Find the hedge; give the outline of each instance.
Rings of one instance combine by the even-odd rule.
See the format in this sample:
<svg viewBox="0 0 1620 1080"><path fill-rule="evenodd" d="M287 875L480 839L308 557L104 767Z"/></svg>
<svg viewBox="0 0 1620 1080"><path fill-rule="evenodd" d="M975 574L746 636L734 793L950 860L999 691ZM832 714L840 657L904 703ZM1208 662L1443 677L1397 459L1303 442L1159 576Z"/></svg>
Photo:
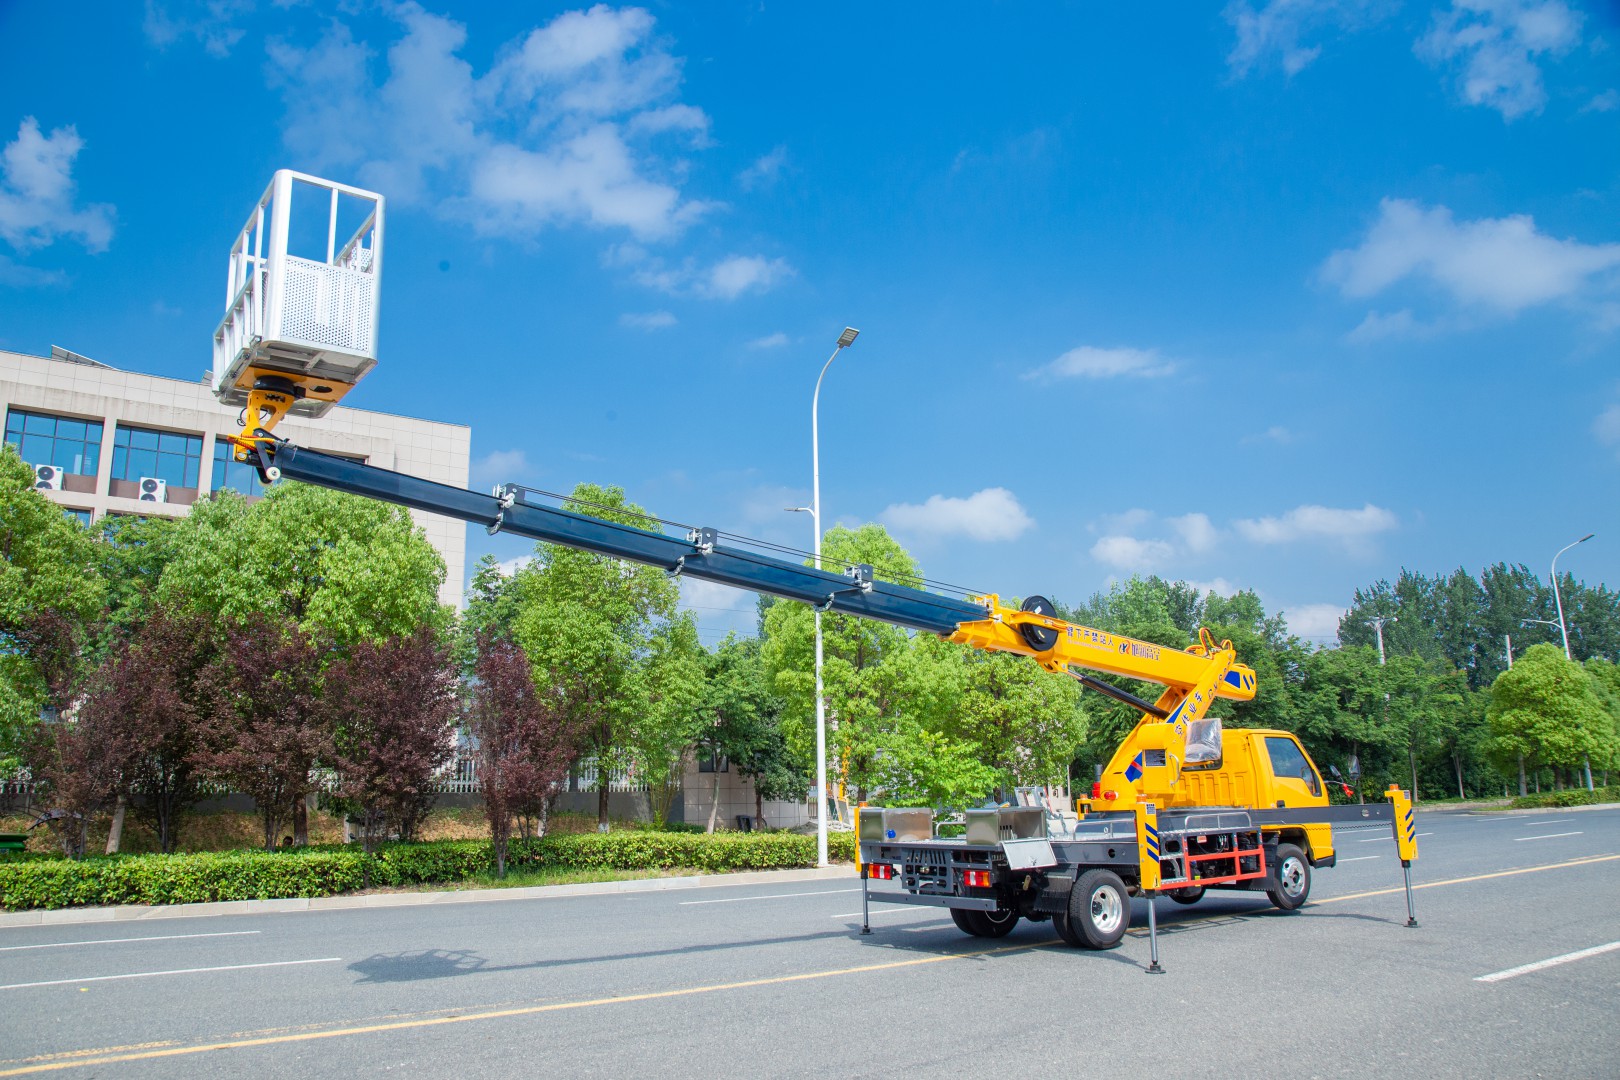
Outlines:
<svg viewBox="0 0 1620 1080"><path fill-rule="evenodd" d="M1510 805L1515 809L1538 809L1561 808L1616 802L1620 802L1620 787L1611 786L1590 791L1583 788L1575 788L1516 797Z"/></svg>
<svg viewBox="0 0 1620 1080"><path fill-rule="evenodd" d="M337 895L366 887L453 883L475 878L492 870L492 845L483 841L441 841L427 843L386 845L370 856L355 848L328 846L274 852L246 851L168 855L155 854L88 858L80 861L58 858L0 859L0 910L119 904L167 904ZM632 831L603 834L568 834L510 843L507 862L510 869L629 870L691 868L707 872L803 867L815 865L815 837L784 833L698 834ZM829 856L840 862L854 859L853 835L845 833L829 836Z"/></svg>

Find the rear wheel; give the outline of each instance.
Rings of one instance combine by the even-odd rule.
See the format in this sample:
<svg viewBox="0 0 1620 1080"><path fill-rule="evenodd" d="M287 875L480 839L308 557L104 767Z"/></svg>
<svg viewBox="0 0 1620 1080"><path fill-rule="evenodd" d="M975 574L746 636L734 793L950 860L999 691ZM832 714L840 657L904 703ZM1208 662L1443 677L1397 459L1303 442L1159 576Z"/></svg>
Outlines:
<svg viewBox="0 0 1620 1080"><path fill-rule="evenodd" d="M1303 851L1294 844L1279 844L1276 850L1276 863L1274 873L1279 886L1275 889L1268 889L1266 893L1276 907L1286 912L1291 912L1304 905L1308 897L1311 884L1311 870L1309 862Z"/></svg>
<svg viewBox="0 0 1620 1080"><path fill-rule="evenodd" d="M963 909L951 908L950 913L953 921L959 930L972 936L982 936L970 916L975 913Z"/></svg>
<svg viewBox="0 0 1620 1080"><path fill-rule="evenodd" d="M1061 940L1075 947L1084 947L1083 943L1072 927L1067 913L1058 913L1051 916L1054 926Z"/></svg>
<svg viewBox="0 0 1620 1080"><path fill-rule="evenodd" d="M993 911L971 911L967 913L972 921L980 928L977 936L992 938L1001 938L1010 933L1019 920L1019 914L1014 910L999 908Z"/></svg>
<svg viewBox="0 0 1620 1080"><path fill-rule="evenodd" d="M1128 927L1130 918L1130 899L1123 882L1114 872L1103 869L1092 869L1081 875L1071 891L1066 923L1080 947L1098 950L1111 949L1118 945Z"/></svg>
<svg viewBox="0 0 1620 1080"><path fill-rule="evenodd" d="M1171 891L1166 894L1170 899L1179 904L1186 905L1191 905L1199 901L1205 895L1205 887L1189 887Z"/></svg>

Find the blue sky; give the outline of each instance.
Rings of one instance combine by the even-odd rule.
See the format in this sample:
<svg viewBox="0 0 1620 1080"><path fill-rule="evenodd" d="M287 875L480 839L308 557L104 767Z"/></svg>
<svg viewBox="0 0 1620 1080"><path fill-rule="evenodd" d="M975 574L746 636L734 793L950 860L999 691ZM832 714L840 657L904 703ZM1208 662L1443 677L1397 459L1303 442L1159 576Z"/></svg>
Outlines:
<svg viewBox="0 0 1620 1080"><path fill-rule="evenodd" d="M508 480L564 491L580 480L619 484L656 514L808 547L810 478L809 404L817 372L846 323L863 334L829 372L821 407L823 503L828 522L884 521L934 577L989 591L1075 600L1137 571L1257 592L1305 635L1328 638L1353 589L1408 567L1433 572L1506 560L1541 568L1564 542L1599 533L1560 564L1588 580L1620 582L1620 13L1597 0L1256 0L1220 5L710 3L636 6L212 3L102 8L91 24L64 5L0 3L8 75L0 90L0 346L42 354L54 343L127 369L192 379L207 366L230 241L275 168L291 167L378 189L390 199L379 367L347 403L472 425L475 487ZM709 641L751 620L752 597L703 587L688 592ZM472 529L468 554L519 558L525 546Z"/></svg>

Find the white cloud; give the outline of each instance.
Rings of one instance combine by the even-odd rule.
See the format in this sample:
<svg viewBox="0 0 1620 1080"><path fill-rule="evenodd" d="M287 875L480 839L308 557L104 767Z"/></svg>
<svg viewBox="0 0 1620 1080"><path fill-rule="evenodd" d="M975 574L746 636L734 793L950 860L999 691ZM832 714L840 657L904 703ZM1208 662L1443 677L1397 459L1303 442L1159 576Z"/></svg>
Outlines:
<svg viewBox="0 0 1620 1080"><path fill-rule="evenodd" d="M472 480L478 484L484 485L502 482L512 482L518 479L529 467L525 452L520 449L494 451L472 462L470 472Z"/></svg>
<svg viewBox="0 0 1620 1080"><path fill-rule="evenodd" d="M72 176L73 165L84 144L73 125L58 128L44 135L36 119L30 115L21 121L16 139L0 150L0 235L20 254L50 245L58 238L76 238L89 252L102 252L110 242L113 234L114 207L102 203L75 209L76 186Z"/></svg>
<svg viewBox="0 0 1620 1080"><path fill-rule="evenodd" d="M745 191L769 188L776 182L785 167L787 160L787 151L785 146L777 146L769 152L757 159L738 175L738 185Z"/></svg>
<svg viewBox="0 0 1620 1080"><path fill-rule="evenodd" d="M1416 43L1416 53L1428 63L1458 68L1458 90L1465 103L1495 108L1507 121L1542 110L1547 98L1537 58L1564 54L1580 42L1583 18L1561 0L1454 0L1450 9L1436 14L1428 33Z"/></svg>
<svg viewBox="0 0 1620 1080"><path fill-rule="evenodd" d="M774 349L784 347L790 343L787 334L779 331L753 340L747 343L750 349Z"/></svg>
<svg viewBox="0 0 1620 1080"><path fill-rule="evenodd" d="M523 555L498 562L496 566L497 572L504 577L514 577L518 572L532 563L535 557L531 555Z"/></svg>
<svg viewBox="0 0 1620 1080"><path fill-rule="evenodd" d="M1218 540L1219 534L1207 515L1200 513L1190 513L1180 517L1167 519L1169 524L1179 537L1184 548L1190 553L1201 554L1213 548Z"/></svg>
<svg viewBox="0 0 1620 1080"><path fill-rule="evenodd" d="M1174 546L1167 541L1152 539L1141 539L1125 535L1106 535L1095 542L1090 550L1091 556L1098 561L1116 569L1127 572L1147 572L1161 567L1176 554Z"/></svg>
<svg viewBox="0 0 1620 1080"><path fill-rule="evenodd" d="M1240 591L1240 587L1222 577L1207 581L1187 581L1186 583L1198 592L1202 596L1211 593L1230 598Z"/></svg>
<svg viewBox="0 0 1620 1080"><path fill-rule="evenodd" d="M684 576L679 579L680 607L694 613L704 645L713 646L728 633L750 637L756 634L758 623L757 594L715 583Z"/></svg>
<svg viewBox="0 0 1620 1080"><path fill-rule="evenodd" d="M699 108L674 100L681 85L681 62L654 33L654 18L642 8L611 9L603 5L563 14L505 45L482 76L459 55L468 40L464 25L407 2L388 9L403 32L387 49L381 82L373 73L375 54L342 23L334 21L314 45L304 48L280 40L269 43L270 79L285 103L284 143L314 168L346 171L401 202L431 205L487 234L531 235L553 226L582 224L654 239L674 236L714 206L683 197L677 182L682 167L655 150L658 140L674 132L697 146L707 142L708 118Z"/></svg>
<svg viewBox="0 0 1620 1080"><path fill-rule="evenodd" d="M1333 508L1316 505L1304 505L1288 511L1279 517L1237 520L1232 524L1241 535L1253 542L1263 544L1278 544L1311 539L1328 539L1351 546L1375 534L1397 528L1398 520L1391 511L1369 503L1358 509Z"/></svg>
<svg viewBox="0 0 1620 1080"><path fill-rule="evenodd" d="M1235 32L1236 39L1227 59L1228 66L1236 77L1244 76L1273 57L1287 75L1292 77L1320 56L1320 46L1303 44L1306 35L1323 28L1354 29L1379 17L1390 5L1382 0L1269 0L1257 8L1246 0L1236 0L1225 8L1223 15Z"/></svg>
<svg viewBox="0 0 1620 1080"><path fill-rule="evenodd" d="M620 315L618 320L621 326L649 331L667 328L676 325L678 320L671 312L660 310L655 312L637 313L625 313Z"/></svg>
<svg viewBox="0 0 1620 1080"><path fill-rule="evenodd" d="M0 254L0 285L16 287L39 287L62 284L67 280L65 273L59 270L44 270L16 262L8 256Z"/></svg>
<svg viewBox="0 0 1620 1080"><path fill-rule="evenodd" d="M1035 526L1035 522L1022 507L1013 493L1002 487L991 487L964 498L933 495L922 504L893 504L878 516L883 522L899 530L939 537L961 535L980 541L1013 540Z"/></svg>
<svg viewBox="0 0 1620 1080"><path fill-rule="evenodd" d="M1620 447L1620 402L1609 406L1595 418L1592 428L1594 434L1604 445Z"/></svg>
<svg viewBox="0 0 1620 1080"><path fill-rule="evenodd" d="M1406 199L1384 199L1377 220L1359 247L1335 252L1322 267L1323 278L1351 297L1369 297L1407 278L1426 279L1450 294L1456 301L1512 313L1529 306L1577 296L1606 272L1620 266L1620 243L1587 244L1571 239L1557 239L1540 232L1528 214L1457 222L1447 207L1427 208ZM1368 333L1412 324L1398 315L1389 317Z"/></svg>
<svg viewBox="0 0 1620 1080"><path fill-rule="evenodd" d="M1595 112L1606 113L1620 109L1620 91L1612 88L1596 95L1582 108L1581 112Z"/></svg>
<svg viewBox="0 0 1620 1080"><path fill-rule="evenodd" d="M252 0L209 0L199 6L193 6L190 16L178 16L171 14L169 6L153 0L147 0L142 29L149 42L162 49L185 37L195 38L211 56L225 58L244 35L244 31L232 24L237 17L252 11Z"/></svg>
<svg viewBox="0 0 1620 1080"><path fill-rule="evenodd" d="M1456 320L1442 319L1422 320L1416 317L1410 309L1403 309L1386 314L1375 310L1369 312L1360 324L1346 335L1346 340L1359 345L1385 340L1420 340L1432 338L1460 326Z"/></svg>
<svg viewBox="0 0 1620 1080"><path fill-rule="evenodd" d="M1178 365L1160 356L1156 350L1128 348L1101 348L1082 346L1070 350L1049 363L1029 373L1026 377L1039 379L1134 377L1163 377L1173 373Z"/></svg>
<svg viewBox="0 0 1620 1080"><path fill-rule="evenodd" d="M784 258L770 258L759 255L729 255L706 267L690 259L673 266L632 246L620 246L611 259L618 264L636 266L633 275L637 283L672 295L733 301L743 295L766 292L797 273Z"/></svg>
<svg viewBox="0 0 1620 1080"><path fill-rule="evenodd" d="M1297 437L1294 432L1284 426L1274 425L1264 432L1243 437L1240 442L1247 444L1263 441L1270 441L1285 445L1292 443Z"/></svg>
<svg viewBox="0 0 1620 1080"><path fill-rule="evenodd" d="M1328 642L1337 640L1339 622L1346 612L1345 608L1339 605L1327 603L1294 605L1280 611L1288 625L1290 632L1302 638L1318 642Z"/></svg>

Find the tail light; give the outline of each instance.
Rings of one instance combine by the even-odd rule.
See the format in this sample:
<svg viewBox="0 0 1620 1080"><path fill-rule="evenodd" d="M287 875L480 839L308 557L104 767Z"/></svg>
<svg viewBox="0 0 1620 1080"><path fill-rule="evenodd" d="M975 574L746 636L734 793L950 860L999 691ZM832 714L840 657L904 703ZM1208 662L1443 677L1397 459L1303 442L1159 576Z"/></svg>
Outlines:
<svg viewBox="0 0 1620 1080"><path fill-rule="evenodd" d="M963 886L972 887L987 888L991 887L991 879L989 871L979 870L968 870L963 872Z"/></svg>
<svg viewBox="0 0 1620 1080"><path fill-rule="evenodd" d="M1094 800L1101 797L1101 781L1095 781L1091 790L1091 798Z"/></svg>
<svg viewBox="0 0 1620 1080"><path fill-rule="evenodd" d="M875 863L867 865L868 878L887 880L893 878L893 866L886 863Z"/></svg>
<svg viewBox="0 0 1620 1080"><path fill-rule="evenodd" d="M1102 792L1102 798L1106 801L1115 801L1118 797L1118 793L1113 790L1109 790Z"/></svg>

